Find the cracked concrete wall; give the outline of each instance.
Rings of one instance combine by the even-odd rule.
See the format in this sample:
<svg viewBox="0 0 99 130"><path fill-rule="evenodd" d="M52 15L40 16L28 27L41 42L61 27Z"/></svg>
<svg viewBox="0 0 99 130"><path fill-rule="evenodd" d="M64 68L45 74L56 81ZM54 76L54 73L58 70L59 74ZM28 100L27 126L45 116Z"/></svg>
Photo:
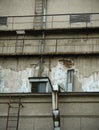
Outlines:
<svg viewBox="0 0 99 130"><path fill-rule="evenodd" d="M83 91L87 92L92 91L99 91L99 67L98 69L99 64L98 55L97 57L91 56L80 56L78 57L69 57L61 58L63 57L57 58L58 57L52 58L46 58L44 59L42 75L44 77L49 77L52 82L61 86L62 90L60 91L67 91L67 71L71 69L74 69L74 80L73 91L77 92L79 91L83 92ZM0 58L0 92L3 93L8 92L6 93L13 92L30 92L31 90L29 83L28 77L34 77L38 76L40 70L39 69L39 58L34 58L30 57L32 58Z"/></svg>

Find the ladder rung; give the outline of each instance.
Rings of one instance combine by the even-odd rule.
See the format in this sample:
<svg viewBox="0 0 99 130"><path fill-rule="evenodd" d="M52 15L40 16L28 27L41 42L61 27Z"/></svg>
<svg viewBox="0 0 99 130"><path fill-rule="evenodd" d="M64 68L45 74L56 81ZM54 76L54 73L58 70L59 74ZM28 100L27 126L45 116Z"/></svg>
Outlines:
<svg viewBox="0 0 99 130"><path fill-rule="evenodd" d="M43 6L44 5L40 4L38 5L37 5L35 9L40 7L43 8Z"/></svg>
<svg viewBox="0 0 99 130"><path fill-rule="evenodd" d="M7 120L10 121L18 121L16 120Z"/></svg>
<svg viewBox="0 0 99 130"><path fill-rule="evenodd" d="M18 126L8 126L8 128L16 128Z"/></svg>
<svg viewBox="0 0 99 130"><path fill-rule="evenodd" d="M7 119L9 120L7 121L13 121L11 120L16 121L19 119L16 117L11 117Z"/></svg>
<svg viewBox="0 0 99 130"><path fill-rule="evenodd" d="M9 115L18 115L18 113L9 113Z"/></svg>
<svg viewBox="0 0 99 130"><path fill-rule="evenodd" d="M40 11L43 12L42 8L36 8L36 11Z"/></svg>
<svg viewBox="0 0 99 130"><path fill-rule="evenodd" d="M36 3L42 2L43 4L43 0L36 0Z"/></svg>
<svg viewBox="0 0 99 130"><path fill-rule="evenodd" d="M7 130L14 130L12 129L16 130L17 127L8 127Z"/></svg>
<svg viewBox="0 0 99 130"><path fill-rule="evenodd" d="M36 2L35 5L37 6L41 4L42 6L43 4L43 2Z"/></svg>
<svg viewBox="0 0 99 130"><path fill-rule="evenodd" d="M8 112L7 123L6 130L16 130L17 128L19 116L20 106L21 105L20 100L16 99L17 98L13 99L15 98L10 98L10 100L8 104L9 104ZM18 41L16 42L21 44L22 42L21 43L22 40L18 39L20 40L16 40Z"/></svg>
<svg viewBox="0 0 99 130"><path fill-rule="evenodd" d="M17 126L13 127L8 127L8 129L12 129L13 128L14 129L15 127L15 130Z"/></svg>
<svg viewBox="0 0 99 130"><path fill-rule="evenodd" d="M21 102L17 101L10 101L10 103L18 103L19 104Z"/></svg>
<svg viewBox="0 0 99 130"><path fill-rule="evenodd" d="M40 5L37 5L36 9L38 7L43 7L42 4L38 4Z"/></svg>
<svg viewBox="0 0 99 130"><path fill-rule="evenodd" d="M42 5L43 7L43 3L42 2L39 2L35 3L35 7L36 6Z"/></svg>
<svg viewBox="0 0 99 130"><path fill-rule="evenodd" d="M36 9L36 13L39 13L37 14L42 15L43 11L37 10ZM41 17L42 17L42 16L41 15Z"/></svg>
<svg viewBox="0 0 99 130"><path fill-rule="evenodd" d="M18 115L9 115L9 117L18 117Z"/></svg>
<svg viewBox="0 0 99 130"><path fill-rule="evenodd" d="M18 117L18 115L9 115L10 118Z"/></svg>
<svg viewBox="0 0 99 130"><path fill-rule="evenodd" d="M12 108L20 108L18 107L9 107Z"/></svg>
<svg viewBox="0 0 99 130"><path fill-rule="evenodd" d="M38 1L36 0L36 3L43 3L43 1Z"/></svg>
<svg viewBox="0 0 99 130"><path fill-rule="evenodd" d="M37 10L35 11L39 10L37 11L43 11L43 9L39 7L35 9Z"/></svg>

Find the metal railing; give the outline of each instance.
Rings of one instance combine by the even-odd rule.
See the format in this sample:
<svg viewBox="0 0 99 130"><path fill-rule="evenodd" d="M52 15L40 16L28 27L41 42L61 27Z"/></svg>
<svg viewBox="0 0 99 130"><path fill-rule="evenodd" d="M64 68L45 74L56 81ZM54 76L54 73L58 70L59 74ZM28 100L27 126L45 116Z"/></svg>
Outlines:
<svg viewBox="0 0 99 130"><path fill-rule="evenodd" d="M24 55L25 54L31 54L35 55L36 53L36 55L45 54L68 54L83 53L81 54L90 53L99 53L99 37L70 37L66 38L46 38L45 41L44 48L44 52L41 52L41 45L42 47L41 43L42 39L38 38L40 39L31 39L33 38L28 39L24 39L24 41L23 43L23 39L19 39L22 40L22 44L16 45L17 43L16 44L16 39L0 39L0 52L1 56L3 54L14 54L12 55L20 54Z"/></svg>
<svg viewBox="0 0 99 130"><path fill-rule="evenodd" d="M19 29L23 30L26 29L24 30L31 29L35 29L35 21L35 17L44 17L45 15L46 19L46 29L67 28L78 28L99 27L99 13L79 13L77 14L55 14L43 15L39 15L35 16L37 15L20 16L5 16L3 17L7 17L7 24L3 25L0 25L0 30L21 30ZM80 17L80 20L77 21L77 19L79 19ZM87 15L88 17L88 18L86 17ZM38 28L41 29L43 28Z"/></svg>

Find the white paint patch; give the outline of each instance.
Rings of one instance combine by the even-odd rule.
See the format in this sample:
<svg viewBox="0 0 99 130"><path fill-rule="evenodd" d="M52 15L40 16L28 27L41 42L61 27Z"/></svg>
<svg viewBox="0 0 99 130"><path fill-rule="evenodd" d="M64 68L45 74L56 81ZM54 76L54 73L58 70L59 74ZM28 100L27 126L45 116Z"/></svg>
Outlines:
<svg viewBox="0 0 99 130"><path fill-rule="evenodd" d="M17 72L10 69L0 69L0 75L1 73L0 82L0 92L3 93L13 93L18 92L22 93L21 92L23 93L30 92L29 83L28 77L34 76L32 74L32 69L30 68L25 69L27 70L19 71Z"/></svg>
<svg viewBox="0 0 99 130"><path fill-rule="evenodd" d="M67 69L66 68L62 63L58 62L57 66L52 68L51 71L50 76L53 83L54 84L55 84L59 85L62 89L62 91L66 91L66 85L67 73Z"/></svg>
<svg viewBox="0 0 99 130"><path fill-rule="evenodd" d="M27 68L24 70L16 72L16 71L9 69L5 69L1 67L0 68L0 92L3 93L16 93L14 92L22 93L31 92L31 88L30 87L28 77L34 77L38 75L39 68L37 65L35 68L35 66L31 68ZM61 62L58 62L56 66L55 67L51 67L51 71L49 74L49 69L45 66L44 65L44 70L42 74L43 77L49 77L53 83L59 85L61 87L61 91L67 91L67 74L68 68L64 66L65 65ZM73 65L71 69L75 69L75 74L77 78L77 80L73 82L79 82L81 83L81 87L83 91L88 92L99 92L99 72L95 72L90 75L89 77L84 77L84 76L80 74L78 70L74 68L74 66ZM77 86L75 92L77 90L79 86ZM77 83L75 84L77 85Z"/></svg>
<svg viewBox="0 0 99 130"><path fill-rule="evenodd" d="M99 92L99 72L93 72L95 73L91 73L93 74L88 77L84 77L84 76L79 74L78 72L77 76L79 81L82 85L82 88L84 92Z"/></svg>
<svg viewBox="0 0 99 130"><path fill-rule="evenodd" d="M84 82L82 86L83 90L89 92L89 91L93 92L91 91L95 92L99 91L99 71L98 73L96 72L94 73L90 76L88 78L84 78L83 82Z"/></svg>
<svg viewBox="0 0 99 130"><path fill-rule="evenodd" d="M75 71L75 75L77 76L77 80L73 82L80 82L82 86L82 90L85 92L99 92L99 72L95 72L93 73L88 77L86 77L80 74L78 70L72 66L72 69L76 70ZM53 82L53 83L58 85L62 87L61 88L64 90L62 91L66 91L67 89L67 74L68 68L67 68L60 62L58 62L57 66L50 69L52 70L50 74L51 79ZM78 87L80 86L77 86L75 92L76 91L80 90L79 89ZM75 84L77 85L77 83ZM73 87L75 87L74 85Z"/></svg>

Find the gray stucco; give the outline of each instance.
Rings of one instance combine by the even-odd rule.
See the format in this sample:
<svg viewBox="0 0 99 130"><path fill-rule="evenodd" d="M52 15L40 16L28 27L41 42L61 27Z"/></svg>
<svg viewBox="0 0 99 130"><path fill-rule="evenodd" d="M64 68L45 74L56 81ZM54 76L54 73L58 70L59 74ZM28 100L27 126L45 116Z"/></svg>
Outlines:
<svg viewBox="0 0 99 130"><path fill-rule="evenodd" d="M99 104L99 94L95 94L89 93L91 94L79 93L76 93L72 94L64 94L59 96L59 104L61 123L61 129L63 130L67 129L68 130L81 130L79 129L86 130L97 130L99 127L99 114L98 110ZM19 128L19 130L21 130L25 129L25 130L29 129L42 130L52 130L53 128L52 112L51 101L51 95L29 95L21 94L21 95L17 95L16 98L19 96L21 97L21 101L24 107L20 109ZM7 102L9 102L9 99L11 95L7 95L7 94L0 97L0 129L3 130L6 128L6 118L8 110L8 106ZM14 100L15 94L14 97L12 97Z"/></svg>

